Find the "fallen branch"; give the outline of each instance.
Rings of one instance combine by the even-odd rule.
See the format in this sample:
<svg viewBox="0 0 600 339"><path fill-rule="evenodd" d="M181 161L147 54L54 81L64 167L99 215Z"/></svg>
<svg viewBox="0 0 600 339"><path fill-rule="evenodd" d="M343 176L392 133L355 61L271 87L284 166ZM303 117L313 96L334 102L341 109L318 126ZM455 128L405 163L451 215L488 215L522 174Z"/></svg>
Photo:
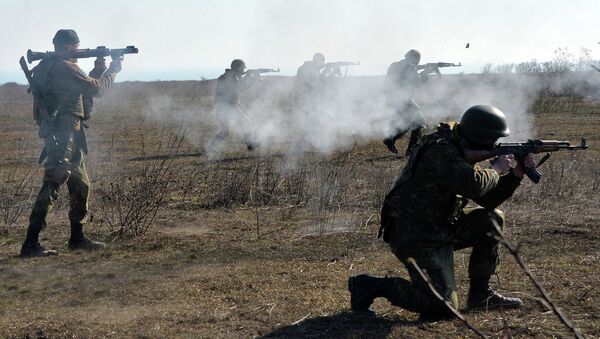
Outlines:
<svg viewBox="0 0 600 339"><path fill-rule="evenodd" d="M510 329L510 326L506 317L506 313L504 309L504 307L500 307L501 316L503 325L504 333L504 338L508 338L509 339L513 338L512 333ZM496 274L497 281L499 288L503 288L501 286L500 278L498 274Z"/></svg>
<svg viewBox="0 0 600 339"><path fill-rule="evenodd" d="M307 315L300 319L292 323L291 325L296 325L300 323L309 317L311 313L309 312Z"/></svg>
<svg viewBox="0 0 600 339"><path fill-rule="evenodd" d="M421 277L427 284L431 291L435 296L439 300L443 302L448 309L468 327L482 338L487 338L487 336L468 322L464 316L460 314L458 310L453 307L449 300L443 297L436 289L433 285L429 277L426 272L421 269L413 258L409 257L407 260L408 263L412 265Z"/></svg>
<svg viewBox="0 0 600 339"><path fill-rule="evenodd" d="M501 229L495 220L492 221L497 234L494 235L494 238L502 243L513 256L518 264L530 279L538 290L542 295L544 299L550 306L553 312L563 324L569 328L576 338L580 339L584 338L580 332L560 309L556 305L552 300L544 288L538 280L525 264L519 254L519 247L513 245L506 240Z"/></svg>

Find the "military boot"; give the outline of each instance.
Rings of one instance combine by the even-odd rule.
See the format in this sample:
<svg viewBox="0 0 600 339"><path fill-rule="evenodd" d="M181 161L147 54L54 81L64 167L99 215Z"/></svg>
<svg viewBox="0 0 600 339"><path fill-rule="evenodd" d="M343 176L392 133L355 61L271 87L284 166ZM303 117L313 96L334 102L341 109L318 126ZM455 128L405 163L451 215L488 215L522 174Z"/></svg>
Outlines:
<svg viewBox="0 0 600 339"><path fill-rule="evenodd" d="M30 257L43 257L57 255L58 253L57 251L53 250L49 250L45 248L38 243L32 244L24 243L22 246L19 256L23 258Z"/></svg>
<svg viewBox="0 0 600 339"><path fill-rule="evenodd" d="M523 305L522 301L518 298L512 298L503 296L494 290L489 285L489 279L481 280L477 281L472 279L467 301L467 309L474 311L483 310L500 309L498 308L511 309L521 308Z"/></svg>
<svg viewBox="0 0 600 339"><path fill-rule="evenodd" d="M370 307L376 297L384 297L389 300L391 297L394 284L391 278L378 277L364 274L359 275L350 277L348 281L348 288L351 295L351 307L354 312L362 312L370 314L374 314L375 313Z"/></svg>
<svg viewBox="0 0 600 339"><path fill-rule="evenodd" d="M387 138L383 140L384 145L385 144L389 151L395 154L398 154L398 151L395 145L395 140L390 138Z"/></svg>
<svg viewBox="0 0 600 339"><path fill-rule="evenodd" d="M87 238L83 235L82 228L83 225L80 223L75 223L71 222L71 236L68 243L68 248L71 250L83 250L92 251L106 248L106 244L96 241L91 240Z"/></svg>
<svg viewBox="0 0 600 339"><path fill-rule="evenodd" d="M19 256L24 258L27 257L42 257L46 256L57 255L59 252L52 250L48 250L43 247L39 243L39 233L41 232L42 226L38 224L34 223L30 223L27 230L26 238L22 246Z"/></svg>

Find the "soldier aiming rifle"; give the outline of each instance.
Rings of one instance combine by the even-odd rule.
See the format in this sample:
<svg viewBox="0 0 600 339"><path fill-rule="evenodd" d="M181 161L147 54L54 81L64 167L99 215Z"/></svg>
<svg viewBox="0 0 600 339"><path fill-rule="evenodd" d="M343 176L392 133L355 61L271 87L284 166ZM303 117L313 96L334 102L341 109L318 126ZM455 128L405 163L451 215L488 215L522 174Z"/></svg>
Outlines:
<svg viewBox="0 0 600 339"><path fill-rule="evenodd" d="M388 69L385 84L385 92L387 104L390 109L394 111L395 121L392 121L392 132L382 141L392 153L399 153L394 143L407 132L412 130L410 138L405 154L408 155L422 134L425 124L421 109L414 99L415 92L426 82L428 75L435 73L441 77L439 67L456 67L461 65L449 63L430 63L423 65L419 65L421 53L413 49L407 52L403 60L391 64Z"/></svg>
<svg viewBox="0 0 600 339"><path fill-rule="evenodd" d="M454 272L453 254L457 249L472 248L468 270L470 285L467 300L467 309L472 310L520 308L523 304L520 299L503 296L490 287L490 278L495 272L500 258L496 227L504 227L504 213L497 208L514 194L526 174L536 181L533 153L587 149L585 141L579 146L571 146L568 142L535 140L524 143L495 144L498 139L509 135L506 118L500 110L492 106L476 105L465 111L459 123L439 124L437 132L422 137L416 144L403 170L385 199L381 212L381 226L379 234L407 269L411 280L398 277L377 277L364 274L350 277L348 282L352 309L357 312L374 312L369 308L375 298L385 297L394 305L419 314L422 321L434 321L454 316L444 301L437 299L412 262L428 273L431 285L454 309L458 309L458 297ZM478 163L492 158L491 168L481 168ZM511 167L511 154L517 159L517 166ZM470 200L477 207L466 207Z"/></svg>
<svg viewBox="0 0 600 339"><path fill-rule="evenodd" d="M231 62L230 68L225 70L225 73L218 77L214 98L214 108L215 116L220 126L220 130L207 147L207 153L211 156L215 153L219 145L228 137L230 129L232 123L236 123L241 127L245 145L250 152L258 146L252 136L252 129L251 122L244 108L239 101L240 92L244 91L260 80L260 73L279 72L279 69L271 69L265 68L246 70L246 65L244 61L240 59L236 59Z"/></svg>

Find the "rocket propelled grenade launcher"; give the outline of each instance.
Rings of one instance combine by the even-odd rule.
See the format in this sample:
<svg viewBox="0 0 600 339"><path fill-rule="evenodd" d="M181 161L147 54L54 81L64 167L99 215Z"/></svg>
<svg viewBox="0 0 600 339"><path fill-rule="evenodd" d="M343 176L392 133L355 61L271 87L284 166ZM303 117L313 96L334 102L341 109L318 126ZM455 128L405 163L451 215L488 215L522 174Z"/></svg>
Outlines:
<svg viewBox="0 0 600 339"><path fill-rule="evenodd" d="M100 46L94 49L79 49L73 52L35 52L31 50L27 50L27 61L31 64L33 61L50 58L70 59L91 58L100 58L109 56L113 59L117 59L123 57L124 54L137 54L139 49L134 46L128 46L124 48L115 49L111 49L104 46Z"/></svg>
<svg viewBox="0 0 600 339"><path fill-rule="evenodd" d="M530 168L523 166L526 174L534 183L538 183L541 179L541 175L536 168L546 162L550 156L550 152L564 151L583 150L588 148L585 137L581 139L581 144L576 146L571 146L570 142L566 141L550 140L529 140L526 142L517 142L501 143L497 144L493 151L495 155L502 155L513 154L518 162L522 164L526 155L528 154L547 153L534 168Z"/></svg>

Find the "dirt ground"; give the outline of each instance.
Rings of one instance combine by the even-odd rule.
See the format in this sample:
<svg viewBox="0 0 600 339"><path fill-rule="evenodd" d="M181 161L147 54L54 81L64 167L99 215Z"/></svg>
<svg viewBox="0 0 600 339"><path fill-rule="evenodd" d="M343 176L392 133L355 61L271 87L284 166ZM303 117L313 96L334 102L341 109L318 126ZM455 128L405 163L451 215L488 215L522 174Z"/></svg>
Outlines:
<svg viewBox="0 0 600 339"><path fill-rule="evenodd" d="M289 156L289 143L252 153L244 150L239 134L232 135L219 159L209 162L201 146L216 133L216 124L210 114L211 82L120 83L109 96L98 101L88 134L90 149L88 167L92 184L91 219L85 229L89 237L108 242L108 249L94 253L68 252L68 200L64 193L49 216L48 227L42 232L42 244L60 251L57 257L26 259L16 258L26 231L28 212L42 179L37 160L41 144L30 116L30 100L23 86L8 84L0 86L0 214L0 337L204 337L208 338L277 337L469 337L475 335L458 320L433 323L418 323L416 314L391 306L386 300L375 301L375 318L350 313L347 277L361 273L408 277L404 269L377 235L381 200L406 160L391 157L378 139L362 142L328 155L311 152ZM587 337L600 336L600 240L598 207L600 199L600 103L586 98L538 98L533 107L536 137L575 141L586 135L590 147L588 151L554 154L540 170L545 176L537 186L526 179L514 197L500 207L507 214L506 237L520 247L520 255L557 304ZM504 293L524 299L523 309L503 312L465 313L467 320L490 337L568 337L572 335L540 299L538 292L507 251L503 251L501 267L493 285ZM128 217L114 205L118 197L120 205L144 212L158 212L142 237L119 237L118 229ZM468 250L456 253L456 271L461 306L466 302ZM162 111L187 113L168 119L161 118ZM170 101L152 102L157 95L169 96ZM283 98L280 105L289 105L289 99ZM139 226L144 219L132 219Z"/></svg>

